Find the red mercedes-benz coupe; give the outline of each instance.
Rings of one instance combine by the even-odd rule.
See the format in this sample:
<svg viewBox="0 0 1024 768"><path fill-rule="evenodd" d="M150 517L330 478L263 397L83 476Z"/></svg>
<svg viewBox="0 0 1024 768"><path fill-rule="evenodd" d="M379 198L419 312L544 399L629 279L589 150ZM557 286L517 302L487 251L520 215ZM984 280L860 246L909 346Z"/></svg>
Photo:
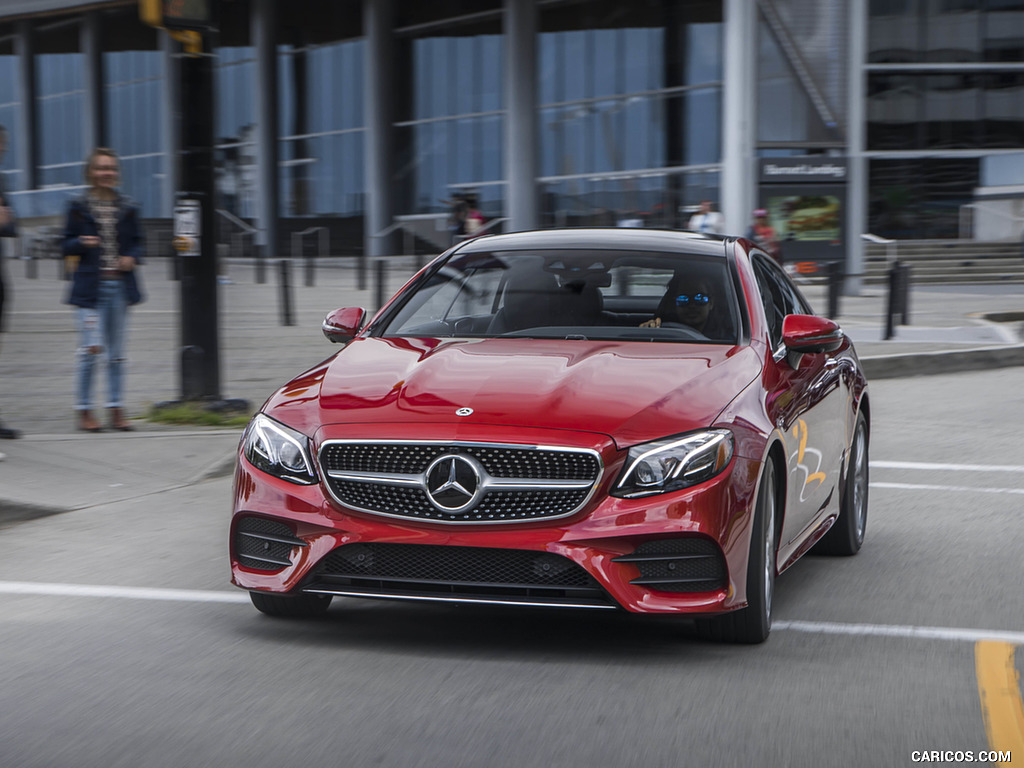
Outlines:
<svg viewBox="0 0 1024 768"><path fill-rule="evenodd" d="M264 614L307 617L325 610L334 596L621 610L691 616L706 636L739 642L762 642L770 632L775 577L810 550L851 556L862 546L867 512L870 413L866 381L851 343L836 324L813 314L805 298L773 260L746 240L655 230L586 229L525 232L474 239L445 252L411 280L368 324L363 309L340 309L327 316L322 332L344 348L275 392L248 426L239 450L230 541L233 580Z"/></svg>

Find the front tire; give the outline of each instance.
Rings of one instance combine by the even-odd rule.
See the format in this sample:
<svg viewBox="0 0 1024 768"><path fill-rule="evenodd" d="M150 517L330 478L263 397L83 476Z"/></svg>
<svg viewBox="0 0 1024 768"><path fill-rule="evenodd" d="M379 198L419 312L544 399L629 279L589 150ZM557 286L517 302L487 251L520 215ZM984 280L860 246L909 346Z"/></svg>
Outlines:
<svg viewBox="0 0 1024 768"><path fill-rule="evenodd" d="M813 550L817 554L851 556L858 553L863 543L866 527L869 481L868 442L866 420L862 412L857 417L847 471L846 481L837 520Z"/></svg>
<svg viewBox="0 0 1024 768"><path fill-rule="evenodd" d="M698 622L698 632L705 637L732 643L755 644L764 642L770 633L772 618L772 609L776 576L776 511L777 499L774 463L769 459L765 464L755 510L746 578L748 606L738 611Z"/></svg>
<svg viewBox="0 0 1024 768"><path fill-rule="evenodd" d="M333 598L329 595L303 594L295 596L284 596L259 592L249 592L250 598L257 610L266 615L281 618L312 618L322 615L328 608Z"/></svg>

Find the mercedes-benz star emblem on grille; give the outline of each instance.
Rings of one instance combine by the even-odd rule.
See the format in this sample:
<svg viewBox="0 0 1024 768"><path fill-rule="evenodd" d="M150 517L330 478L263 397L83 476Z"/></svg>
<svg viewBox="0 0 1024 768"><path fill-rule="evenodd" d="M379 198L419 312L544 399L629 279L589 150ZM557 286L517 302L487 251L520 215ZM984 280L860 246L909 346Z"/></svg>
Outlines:
<svg viewBox="0 0 1024 768"><path fill-rule="evenodd" d="M474 412L472 408L463 407L456 410L456 415L461 417L470 416Z"/></svg>
<svg viewBox="0 0 1024 768"><path fill-rule="evenodd" d="M454 454L446 454L436 459L426 470L426 489L429 500L437 509L450 514L458 514L474 506L482 495L482 468L476 460L471 457Z"/></svg>

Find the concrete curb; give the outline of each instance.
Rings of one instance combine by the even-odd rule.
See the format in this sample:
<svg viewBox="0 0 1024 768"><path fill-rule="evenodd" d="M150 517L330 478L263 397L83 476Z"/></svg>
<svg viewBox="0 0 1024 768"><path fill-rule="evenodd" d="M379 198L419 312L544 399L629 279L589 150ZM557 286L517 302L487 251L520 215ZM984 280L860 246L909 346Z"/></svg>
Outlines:
<svg viewBox="0 0 1024 768"><path fill-rule="evenodd" d="M237 456L237 452L233 450L230 454L217 461L213 466L197 474L187 481L187 485L194 485L209 480L227 477L234 474Z"/></svg>
<svg viewBox="0 0 1024 768"><path fill-rule="evenodd" d="M0 499L0 527L10 523L27 521L74 511L75 507L54 507Z"/></svg>
<svg viewBox="0 0 1024 768"><path fill-rule="evenodd" d="M980 370L1018 366L1024 365L1024 344L1007 346L990 347L922 353L906 353L862 358L861 362L868 379L884 379Z"/></svg>

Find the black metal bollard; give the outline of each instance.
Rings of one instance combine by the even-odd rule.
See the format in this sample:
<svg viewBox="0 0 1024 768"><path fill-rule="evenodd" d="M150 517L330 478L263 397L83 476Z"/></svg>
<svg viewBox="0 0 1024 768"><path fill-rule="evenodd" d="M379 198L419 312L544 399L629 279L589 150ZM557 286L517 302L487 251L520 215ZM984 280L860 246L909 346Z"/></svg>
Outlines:
<svg viewBox="0 0 1024 768"><path fill-rule="evenodd" d="M292 305L290 279L290 265L287 259L281 259L279 262L280 274L280 304L281 324L285 326L291 326L295 324L292 313Z"/></svg>
<svg viewBox="0 0 1024 768"><path fill-rule="evenodd" d="M25 276L29 279L37 279L38 275L38 263L37 256L35 249L31 249L28 255L25 267Z"/></svg>
<svg viewBox="0 0 1024 768"><path fill-rule="evenodd" d="M909 306L911 269L909 265L904 263L900 263L900 304L901 324L906 325L910 324Z"/></svg>
<svg viewBox="0 0 1024 768"><path fill-rule="evenodd" d="M254 260L254 269L255 281L258 285L266 283L266 261L265 246L254 244L253 248Z"/></svg>
<svg viewBox="0 0 1024 768"><path fill-rule="evenodd" d="M886 314L886 325L883 339L888 340L894 337L895 331L895 318L897 314L902 314L901 309L902 290L901 283L902 268L899 262L895 262L888 272L888 290Z"/></svg>
<svg viewBox="0 0 1024 768"><path fill-rule="evenodd" d="M307 287L311 287L315 286L315 259L313 253L307 252L305 255L305 284Z"/></svg>
<svg viewBox="0 0 1024 768"><path fill-rule="evenodd" d="M378 311L384 304L386 296L386 261L383 259L378 259L375 263L376 280L375 293L375 306Z"/></svg>
<svg viewBox="0 0 1024 768"><path fill-rule="evenodd" d="M841 263L837 261L827 263L828 299L828 317L834 319L838 317L840 313L840 297L844 280L843 267Z"/></svg>

